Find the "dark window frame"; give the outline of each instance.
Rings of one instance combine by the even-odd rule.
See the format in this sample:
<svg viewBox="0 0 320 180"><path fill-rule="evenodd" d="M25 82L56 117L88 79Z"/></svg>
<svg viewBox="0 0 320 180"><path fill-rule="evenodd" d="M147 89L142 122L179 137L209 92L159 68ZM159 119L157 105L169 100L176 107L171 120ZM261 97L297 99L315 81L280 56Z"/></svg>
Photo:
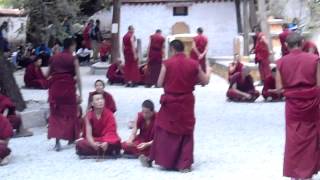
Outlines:
<svg viewBox="0 0 320 180"><path fill-rule="evenodd" d="M188 16L189 14L189 10L188 6L179 6L177 7L173 7L173 16ZM181 11L183 12L178 12Z"/></svg>

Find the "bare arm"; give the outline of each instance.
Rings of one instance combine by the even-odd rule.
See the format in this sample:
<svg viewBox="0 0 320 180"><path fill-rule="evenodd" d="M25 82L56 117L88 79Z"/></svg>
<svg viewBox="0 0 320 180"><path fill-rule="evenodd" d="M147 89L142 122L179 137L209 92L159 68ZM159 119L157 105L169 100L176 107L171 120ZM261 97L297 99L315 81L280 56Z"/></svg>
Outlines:
<svg viewBox="0 0 320 180"><path fill-rule="evenodd" d="M79 92L80 97L80 101L82 101L82 89L81 78L80 73L79 62L77 58L76 58L74 62L76 74L76 79Z"/></svg>
<svg viewBox="0 0 320 180"><path fill-rule="evenodd" d="M9 110L10 109L6 108L3 113L3 116L7 117L9 112Z"/></svg>
<svg viewBox="0 0 320 180"><path fill-rule="evenodd" d="M138 59L137 55L135 43L135 38L133 35L131 38L131 44L132 50L136 61L137 57Z"/></svg>
<svg viewBox="0 0 320 180"><path fill-rule="evenodd" d="M127 142L132 143L134 139L136 136L138 130L137 127L138 118L136 118L132 131L132 132Z"/></svg>
<svg viewBox="0 0 320 180"><path fill-rule="evenodd" d="M163 87L165 77L166 73L166 67L163 65L162 65L160 73L157 84L158 87Z"/></svg>
<svg viewBox="0 0 320 180"><path fill-rule="evenodd" d="M8 145L9 141L9 139L5 139L7 140L0 140L0 144L4 145Z"/></svg>
<svg viewBox="0 0 320 180"><path fill-rule="evenodd" d="M151 43L151 37L149 43L147 50L147 61L149 61L149 56Z"/></svg>
<svg viewBox="0 0 320 180"><path fill-rule="evenodd" d="M200 84L204 86L208 84L210 80L211 73L211 69L208 65L207 67L207 71L206 74L202 69L200 65L198 68L198 79Z"/></svg>
<svg viewBox="0 0 320 180"><path fill-rule="evenodd" d="M207 54L208 50L208 42L207 44L204 51L201 55L201 56L205 56Z"/></svg>
<svg viewBox="0 0 320 180"><path fill-rule="evenodd" d="M95 142L93 137L92 134L92 127L89 121L89 119L87 115L85 118L85 124L86 130L85 128L86 132L86 138L88 141L90 145L94 146Z"/></svg>
<svg viewBox="0 0 320 180"><path fill-rule="evenodd" d="M280 73L277 69L276 76L276 87L277 91L282 91L283 87L282 78Z"/></svg>
<svg viewBox="0 0 320 180"><path fill-rule="evenodd" d="M199 51L196 46L195 42L193 41L192 45L192 49L195 51L198 56L200 56L201 55Z"/></svg>

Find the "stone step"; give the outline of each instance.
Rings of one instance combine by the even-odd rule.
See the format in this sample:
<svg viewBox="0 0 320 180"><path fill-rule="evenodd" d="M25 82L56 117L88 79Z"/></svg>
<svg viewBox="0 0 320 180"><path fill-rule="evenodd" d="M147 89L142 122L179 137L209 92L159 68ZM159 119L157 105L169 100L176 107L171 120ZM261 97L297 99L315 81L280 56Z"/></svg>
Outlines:
<svg viewBox="0 0 320 180"><path fill-rule="evenodd" d="M96 63L91 65L91 74L96 75L106 75L106 73L110 65L109 63L105 62L98 62Z"/></svg>

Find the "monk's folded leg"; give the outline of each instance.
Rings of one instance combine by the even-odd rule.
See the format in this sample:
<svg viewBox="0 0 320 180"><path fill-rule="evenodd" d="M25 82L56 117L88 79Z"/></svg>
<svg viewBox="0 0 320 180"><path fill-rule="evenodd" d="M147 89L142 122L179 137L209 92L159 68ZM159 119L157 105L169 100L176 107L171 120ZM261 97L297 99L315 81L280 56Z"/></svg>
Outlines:
<svg viewBox="0 0 320 180"><path fill-rule="evenodd" d="M119 142L113 143L108 143L108 147L106 153L105 151L105 155L111 156L115 156L120 155L121 147L121 145L120 140Z"/></svg>
<svg viewBox="0 0 320 180"><path fill-rule="evenodd" d="M229 89L227 92L227 98L232 101L241 101L244 97L243 96L239 94L235 91L233 89Z"/></svg>
<svg viewBox="0 0 320 180"><path fill-rule="evenodd" d="M129 144L125 142L123 142L122 145L122 149L124 150L124 154L133 155L137 155L139 154L139 150L137 148L137 144Z"/></svg>
<svg viewBox="0 0 320 180"><path fill-rule="evenodd" d="M13 129L19 132L20 128L22 124L22 121L20 116L18 115L9 115L8 118L11 125Z"/></svg>
<svg viewBox="0 0 320 180"><path fill-rule="evenodd" d="M1 160L8 156L9 154L10 156L11 151L6 145L0 144L0 163L1 161Z"/></svg>
<svg viewBox="0 0 320 180"><path fill-rule="evenodd" d="M260 96L260 92L256 90L255 91L248 93L251 94L252 98L249 100L253 102Z"/></svg>
<svg viewBox="0 0 320 180"><path fill-rule="evenodd" d="M93 148L89 143L87 140L84 139L79 141L76 144L76 153L80 156L94 156L98 155L98 151Z"/></svg>

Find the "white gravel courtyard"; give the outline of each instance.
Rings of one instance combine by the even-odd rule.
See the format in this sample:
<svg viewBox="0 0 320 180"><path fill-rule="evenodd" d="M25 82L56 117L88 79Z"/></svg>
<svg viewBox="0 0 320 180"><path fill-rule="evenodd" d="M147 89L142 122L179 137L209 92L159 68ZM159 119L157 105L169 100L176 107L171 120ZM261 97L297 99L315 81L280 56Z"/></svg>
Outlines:
<svg viewBox="0 0 320 180"><path fill-rule="evenodd" d="M137 160L128 159L106 160L100 163L93 160L79 160L75 153L74 146L64 146L64 150L58 153L52 150L55 141L47 141L46 127L32 129L35 133L34 137L13 139L9 142L12 152L11 164L0 168L0 180L102 180L112 179L127 180L147 180L151 179L168 180L231 180L235 179L244 180L283 180L282 173L284 138L284 103L264 103L261 97L254 103L231 103L226 101L225 95L228 85L225 80L213 75L210 84L205 87L197 87L195 92L196 98L196 114L197 122L195 132L195 162L191 173L184 174L164 171L157 168L143 168ZM133 120L140 109L142 101L146 99L152 99L159 110L159 99L163 89L147 89L143 87L133 88L126 88L119 86L107 86L106 90L112 94L116 102L118 110L116 114L118 130L122 140L126 140L130 133L128 126L128 121ZM84 101L82 105L86 106L88 94L93 88L93 84L96 79L106 80L105 76L89 75L89 68L81 68L82 74ZM47 100L47 91L29 90L22 90L25 100ZM15 74L18 81L22 86L22 71ZM316 179L320 179L319 175Z"/></svg>

